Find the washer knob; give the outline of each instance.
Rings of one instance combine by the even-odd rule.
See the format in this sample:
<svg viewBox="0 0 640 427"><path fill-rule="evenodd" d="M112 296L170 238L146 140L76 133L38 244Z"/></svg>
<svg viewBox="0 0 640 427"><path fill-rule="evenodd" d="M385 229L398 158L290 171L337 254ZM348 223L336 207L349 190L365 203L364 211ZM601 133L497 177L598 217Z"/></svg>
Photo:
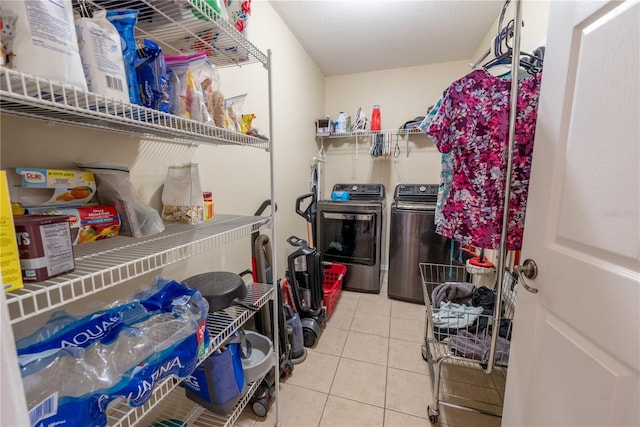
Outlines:
<svg viewBox="0 0 640 427"><path fill-rule="evenodd" d="M420 186L419 189L420 192L424 192L428 189L424 186Z"/></svg>
<svg viewBox="0 0 640 427"><path fill-rule="evenodd" d="M357 185L353 185L355 186L352 186L352 191L357 191L358 188Z"/></svg>

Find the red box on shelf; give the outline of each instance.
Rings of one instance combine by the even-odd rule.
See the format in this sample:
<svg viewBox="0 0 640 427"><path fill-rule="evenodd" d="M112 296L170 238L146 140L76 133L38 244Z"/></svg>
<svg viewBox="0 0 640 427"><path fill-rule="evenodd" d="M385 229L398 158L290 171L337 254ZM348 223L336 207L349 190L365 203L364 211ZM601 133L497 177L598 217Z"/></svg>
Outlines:
<svg viewBox="0 0 640 427"><path fill-rule="evenodd" d="M327 318L329 318L334 310L339 300L342 287L343 278L346 273L347 269L345 265L337 263L332 263L324 262L324 268L323 288L324 292L323 303L326 306Z"/></svg>

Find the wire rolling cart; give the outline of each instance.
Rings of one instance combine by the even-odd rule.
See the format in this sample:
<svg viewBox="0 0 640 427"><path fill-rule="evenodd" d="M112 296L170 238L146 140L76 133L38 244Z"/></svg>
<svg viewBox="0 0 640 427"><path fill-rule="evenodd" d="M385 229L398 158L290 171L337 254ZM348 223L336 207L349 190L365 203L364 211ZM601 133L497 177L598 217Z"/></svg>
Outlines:
<svg viewBox="0 0 640 427"><path fill-rule="evenodd" d="M425 341L422 347L422 355L429 365L433 401L428 407L428 415L431 423L437 423L440 412L440 405L448 406L494 416L501 416L504 394L500 384L505 385L508 360L508 340L504 337L510 337L515 306L515 298L517 290L517 281L515 276L505 270L502 287L493 294L502 299L497 316L486 309L480 314L462 313L455 308L433 307L432 294L434 288L447 282L470 282L470 275L464 265L421 263L420 268L423 284L423 290L426 309L425 316ZM475 370L494 375L498 398L479 400L456 394L455 389L442 387L443 371L450 367ZM450 328L443 325L439 320L453 317L463 318L460 327ZM495 325L499 325L499 336L495 341L490 338ZM488 363L493 356L494 363Z"/></svg>

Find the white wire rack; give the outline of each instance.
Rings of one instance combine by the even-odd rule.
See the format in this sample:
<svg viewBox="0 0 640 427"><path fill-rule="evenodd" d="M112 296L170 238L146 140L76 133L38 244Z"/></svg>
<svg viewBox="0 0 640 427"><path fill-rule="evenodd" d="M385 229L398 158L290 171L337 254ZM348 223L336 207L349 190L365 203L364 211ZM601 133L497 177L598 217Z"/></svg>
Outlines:
<svg viewBox="0 0 640 427"><path fill-rule="evenodd" d="M3 113L87 127L113 131L186 144L238 145L269 149L270 145L269 141L235 132L204 123L106 97L95 93L84 91L78 88L5 68L0 66L0 108Z"/></svg>
<svg viewBox="0 0 640 427"><path fill-rule="evenodd" d="M174 55L186 52L204 51L212 63L220 67L241 65L257 62L262 63L267 68L269 64L268 57L247 40L244 35L238 32L235 27L225 20L204 0L73 0L74 7L78 11L84 6L88 9L138 9L138 20L136 26L136 39L149 38L161 44L166 55Z"/></svg>
<svg viewBox="0 0 640 427"><path fill-rule="evenodd" d="M238 403L231 414L224 416L213 413L200 406L186 397L184 390L178 389L174 390L163 402L153 414L143 420L142 425L152 425L169 420L178 420L182 423L181 426L198 427L229 427L233 425L238 418L258 387L260 382L257 381L250 384L248 390L243 397Z"/></svg>
<svg viewBox="0 0 640 427"><path fill-rule="evenodd" d="M194 225L167 223L163 233L140 239L120 236L74 247L76 269L71 273L38 283L25 283L23 288L7 294L7 302L12 324L16 323L134 278L250 235L270 223L270 218L263 217L224 215L218 214L210 222Z"/></svg>
<svg viewBox="0 0 640 427"><path fill-rule="evenodd" d="M334 133L330 135L324 136L318 136L318 138L326 139L337 138L343 138L368 137L381 134L386 134L402 136L407 135L420 135L425 133L421 130L407 129L391 129L389 130L385 130L375 131L367 130L350 132L338 133Z"/></svg>
<svg viewBox="0 0 640 427"><path fill-rule="evenodd" d="M177 418L184 419L205 413L205 410L195 403L185 398L180 400L180 396L185 394L183 389L175 390L181 381L174 377L169 377L157 386L149 400L144 404L135 408L130 407L124 399L112 402L108 410L108 425L114 427L131 427L137 425L151 425L144 417L152 417L157 420L167 419L166 413L173 414L167 418ZM242 307L232 306L214 313L209 314L207 325L211 339L211 345L201 362L216 350L239 328L256 313ZM247 287L247 295L242 300L246 303L261 307L273 296L273 285L251 283ZM242 400L238 404L235 411L227 417L218 416L206 411L206 414L216 420L216 424L203 424L207 425L232 425L252 395L259 382L253 384ZM185 412L187 402L190 411Z"/></svg>
<svg viewBox="0 0 640 427"><path fill-rule="evenodd" d="M432 423L437 422L439 414L439 404L495 416L501 416L507 370L504 361L500 362L498 356L492 369L488 370L488 351L477 351L478 347L471 343L478 344L485 350L491 346L490 335L485 333L491 329L497 316L500 326L499 335L510 337L514 312L517 287L514 277L509 273L504 276L502 292L494 292L503 300L501 313L481 314L473 315L474 321L460 327L448 328L436 324L436 319L444 319L456 317L472 316L453 309L434 307L432 297L434 288L446 282L471 282L466 266L428 263L421 263L420 268L423 284L423 291L426 308L425 315L425 343L422 347L422 355L429 365L432 390L433 402L429 407L429 418ZM483 389L487 389L486 385L490 384L491 393L477 393L471 398L458 390L442 379L452 372L458 370L458 379L471 377L470 370L483 370L492 377L482 382ZM469 340L462 339L458 340L462 335Z"/></svg>

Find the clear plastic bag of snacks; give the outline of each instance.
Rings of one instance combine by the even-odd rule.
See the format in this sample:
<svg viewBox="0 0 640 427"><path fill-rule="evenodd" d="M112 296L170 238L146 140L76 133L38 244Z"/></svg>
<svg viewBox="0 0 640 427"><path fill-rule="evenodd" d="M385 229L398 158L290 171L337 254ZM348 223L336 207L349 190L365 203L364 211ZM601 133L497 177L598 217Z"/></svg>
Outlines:
<svg viewBox="0 0 640 427"><path fill-rule="evenodd" d="M203 197L199 179L198 164L190 163L184 164L174 165L169 167L166 181L163 189L162 196L163 207L162 214L162 219L166 221L179 222L191 224L202 223L204 218Z"/></svg>

